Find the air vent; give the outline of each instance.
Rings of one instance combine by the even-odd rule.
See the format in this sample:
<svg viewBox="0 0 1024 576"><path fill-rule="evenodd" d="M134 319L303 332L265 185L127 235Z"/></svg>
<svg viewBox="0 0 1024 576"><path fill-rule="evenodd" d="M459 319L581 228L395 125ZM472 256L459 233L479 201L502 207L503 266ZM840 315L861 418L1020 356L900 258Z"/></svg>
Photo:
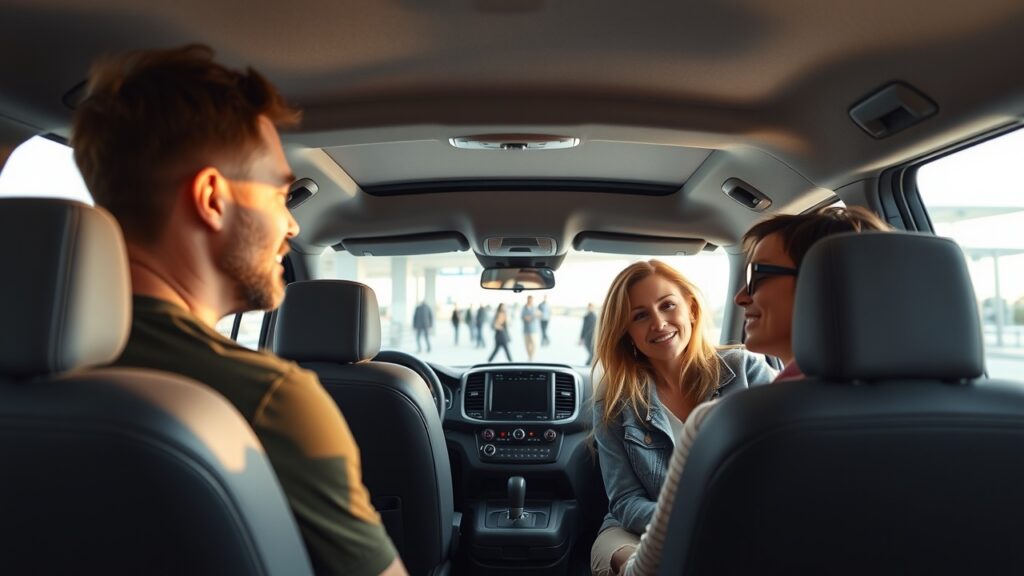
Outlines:
<svg viewBox="0 0 1024 576"><path fill-rule="evenodd" d="M576 389L574 377L571 374L555 373L555 420L571 418L575 410L576 402Z"/></svg>
<svg viewBox="0 0 1024 576"><path fill-rule="evenodd" d="M467 379L463 397L464 399L464 410L467 416L472 418L483 419L485 402L485 372L477 372L470 375Z"/></svg>

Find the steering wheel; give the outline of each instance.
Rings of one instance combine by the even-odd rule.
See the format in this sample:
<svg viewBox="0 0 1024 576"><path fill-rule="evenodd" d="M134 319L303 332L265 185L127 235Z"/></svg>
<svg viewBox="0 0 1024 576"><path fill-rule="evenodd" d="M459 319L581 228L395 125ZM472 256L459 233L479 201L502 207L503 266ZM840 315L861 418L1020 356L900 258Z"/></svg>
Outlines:
<svg viewBox="0 0 1024 576"><path fill-rule="evenodd" d="M444 388L433 369L424 361L410 354L396 350L381 350L374 359L374 361L385 362L401 365L411 369L419 375L427 385L435 403L440 420L443 424L446 407Z"/></svg>

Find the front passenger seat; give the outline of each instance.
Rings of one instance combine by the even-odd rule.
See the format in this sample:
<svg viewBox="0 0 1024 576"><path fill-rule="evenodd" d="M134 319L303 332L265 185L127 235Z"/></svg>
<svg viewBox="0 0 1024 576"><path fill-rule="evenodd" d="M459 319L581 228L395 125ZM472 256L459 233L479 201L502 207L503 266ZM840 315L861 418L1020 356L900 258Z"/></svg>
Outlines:
<svg viewBox="0 0 1024 576"><path fill-rule="evenodd" d="M423 378L408 368L390 363L370 361L380 352L380 316L375 294L367 285L341 280L316 280L290 283L278 313L273 352L315 372L345 417L360 449L364 482L388 532L410 574L417 576L446 574L450 569L453 529L453 491L450 465L443 431L438 413Z"/></svg>
<svg viewBox="0 0 1024 576"><path fill-rule="evenodd" d="M983 344L975 296L962 251L949 239L906 233L840 234L820 241L807 252L798 276L793 331L795 359L808 378L758 387L724 399L707 418L689 454L671 515L660 574L1016 574L1024 564L1024 456L1024 383L983 379Z"/></svg>
<svg viewBox="0 0 1024 576"><path fill-rule="evenodd" d="M246 422L227 401L207 387L176 375L141 369L95 368L118 358L128 338L131 313L131 291L124 243L115 220L103 210L63 200L0 199L0 245L7 247L5 280L0 285L0 508L0 567L7 574L82 574L309 575L312 571L294 520L260 444Z"/></svg>

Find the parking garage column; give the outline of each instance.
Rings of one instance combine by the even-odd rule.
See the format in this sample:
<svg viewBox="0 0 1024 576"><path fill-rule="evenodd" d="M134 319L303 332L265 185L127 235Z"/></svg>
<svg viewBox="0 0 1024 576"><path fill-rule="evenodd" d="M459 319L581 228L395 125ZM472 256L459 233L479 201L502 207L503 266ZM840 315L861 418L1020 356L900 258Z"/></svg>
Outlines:
<svg viewBox="0 0 1024 576"><path fill-rule="evenodd" d="M337 251L334 255L335 278L354 281L360 281L358 273L358 259L350 253L346 251Z"/></svg>
<svg viewBox="0 0 1024 576"><path fill-rule="evenodd" d="M409 266L408 258L403 256L393 256L391 260L391 269L392 293L389 313L390 317L388 344L394 348L401 348L401 344L404 333L404 327L407 325L411 326L412 314L407 302L407 290Z"/></svg>
<svg viewBox="0 0 1024 576"><path fill-rule="evenodd" d="M1004 313L1006 308L1001 294L1000 281L1000 270L999 261L1000 255L999 250L993 250L992 254L994 274L995 296L994 300L996 332L996 344L999 348L1004 346L1004 336L1005 318Z"/></svg>
<svg viewBox="0 0 1024 576"><path fill-rule="evenodd" d="M424 300L432 309L436 309L438 303L436 297L436 290L437 268L426 268L424 271Z"/></svg>

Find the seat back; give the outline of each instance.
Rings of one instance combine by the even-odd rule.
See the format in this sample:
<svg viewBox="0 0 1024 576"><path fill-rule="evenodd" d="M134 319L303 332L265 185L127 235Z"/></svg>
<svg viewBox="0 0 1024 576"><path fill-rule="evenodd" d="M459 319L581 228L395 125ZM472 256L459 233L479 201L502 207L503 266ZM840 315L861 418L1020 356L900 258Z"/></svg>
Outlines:
<svg viewBox="0 0 1024 576"><path fill-rule="evenodd" d="M821 241L808 252L798 277L793 337L797 362L808 378L759 387L725 399L708 416L689 454L669 522L668 541L659 574L898 574L1007 573L1024 563L1019 510L1024 509L1024 459L1017 456L1024 443L1024 386L1020 383L982 379L983 357L977 306L961 250L950 240L904 233L866 233L834 236Z"/></svg>
<svg viewBox="0 0 1024 576"><path fill-rule="evenodd" d="M360 448L364 482L388 532L411 575L442 573L448 569L452 543L453 490L450 465L442 426L426 384L414 371L399 365L372 361L380 348L380 319L376 297L371 288L358 283L338 280L319 280L289 283L283 305L279 308L274 344L274 352L316 372L347 421Z"/></svg>
<svg viewBox="0 0 1024 576"><path fill-rule="evenodd" d="M293 518L257 439L234 407L207 387L174 375L145 370L92 368L118 358L130 331L130 285L124 244L115 221L105 211L69 201L29 199L0 199L0 242L9 247L7 280L0 286L0 300L6 304L0 326L0 558L5 573L60 574L312 574Z"/></svg>

